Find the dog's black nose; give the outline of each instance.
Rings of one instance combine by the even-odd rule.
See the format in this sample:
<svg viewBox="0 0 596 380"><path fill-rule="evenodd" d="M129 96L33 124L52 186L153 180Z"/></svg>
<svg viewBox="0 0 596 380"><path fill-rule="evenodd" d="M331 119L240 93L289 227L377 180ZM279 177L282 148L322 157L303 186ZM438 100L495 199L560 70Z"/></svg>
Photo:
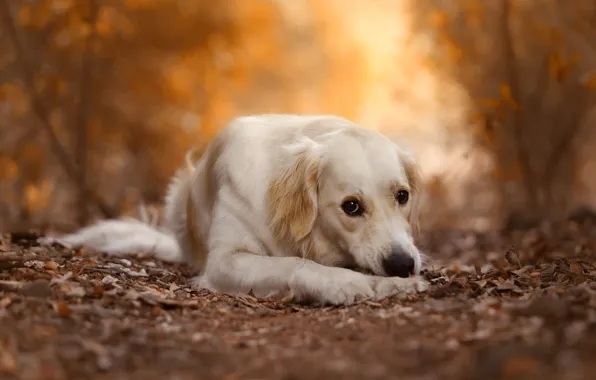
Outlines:
<svg viewBox="0 0 596 380"><path fill-rule="evenodd" d="M404 252L400 250L394 250L388 257L384 259L382 263L383 267L388 276L395 276L405 278L409 277L410 274L413 274L415 265L415 261L411 256Z"/></svg>

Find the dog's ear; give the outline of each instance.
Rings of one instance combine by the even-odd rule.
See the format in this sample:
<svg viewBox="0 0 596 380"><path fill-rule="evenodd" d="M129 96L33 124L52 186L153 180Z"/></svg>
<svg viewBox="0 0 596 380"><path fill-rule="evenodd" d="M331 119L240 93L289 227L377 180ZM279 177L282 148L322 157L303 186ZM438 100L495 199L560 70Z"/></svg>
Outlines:
<svg viewBox="0 0 596 380"><path fill-rule="evenodd" d="M306 143L288 150L292 158L287 165L279 170L268 187L269 225L276 236L286 241L297 243L309 234L313 228L318 211L317 197L321 158L316 149L317 144L310 140Z"/></svg>
<svg viewBox="0 0 596 380"><path fill-rule="evenodd" d="M400 155L404 168L410 189L411 197L411 203L407 218L410 225L414 233L417 233L419 229L419 216L421 199L423 191L423 181L419 165L414 155L410 152L400 150Z"/></svg>

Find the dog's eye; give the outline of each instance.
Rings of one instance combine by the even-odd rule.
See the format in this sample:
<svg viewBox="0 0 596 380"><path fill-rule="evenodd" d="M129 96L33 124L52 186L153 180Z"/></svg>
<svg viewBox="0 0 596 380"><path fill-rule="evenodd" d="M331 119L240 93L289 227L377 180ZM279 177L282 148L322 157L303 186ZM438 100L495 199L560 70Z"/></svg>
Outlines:
<svg viewBox="0 0 596 380"><path fill-rule="evenodd" d="M408 202L409 198L409 194L408 192L404 190L401 190L397 192L396 197L397 202L401 205L405 205Z"/></svg>
<svg viewBox="0 0 596 380"><path fill-rule="evenodd" d="M363 214L364 210L359 201L355 200L346 200L341 206L342 209L347 215L352 216L359 216Z"/></svg>

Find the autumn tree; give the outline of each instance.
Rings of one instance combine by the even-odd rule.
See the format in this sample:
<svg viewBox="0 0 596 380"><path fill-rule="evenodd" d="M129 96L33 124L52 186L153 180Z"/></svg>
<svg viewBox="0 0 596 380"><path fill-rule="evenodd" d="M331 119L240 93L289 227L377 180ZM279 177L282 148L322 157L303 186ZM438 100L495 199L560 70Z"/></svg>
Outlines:
<svg viewBox="0 0 596 380"><path fill-rule="evenodd" d="M478 146L492 153L494 161L493 179L500 193L500 204L496 207L503 221L513 221L523 215L524 219L557 218L565 214L573 204L580 172L583 148L589 145L593 134L593 128L589 128L594 103L596 48L593 43L596 33L593 21L596 10L596 3L589 1L562 2L551 0L524 1L518 0L460 0L456 1L419 1L412 5L420 30L430 36L434 47L428 54L429 61L438 72L459 82L468 94L471 106L469 129L476 137Z"/></svg>
<svg viewBox="0 0 596 380"><path fill-rule="evenodd" d="M161 204L167 182L190 146L206 144L221 127L235 115L272 112L335 113L378 129L415 129L418 121L402 122L396 116L409 109L410 119L418 113L404 101L392 103L392 80L408 82L401 88L405 98L419 98L419 92L412 96L410 79L418 64L390 49L392 35L402 35L409 26L393 27L392 15L403 20L404 5L390 0L377 1L372 8L365 0L353 1L348 8L343 1L304 1L260 0L225 2L171 0L0 0L0 229L15 228L14 221L29 225L83 224L87 219L134 213L141 202ZM398 55L403 61L393 69L388 56ZM421 100L416 109L428 109Z"/></svg>
<svg viewBox="0 0 596 380"><path fill-rule="evenodd" d="M233 113L230 101L245 85L248 69L244 48L251 48L261 43L250 33L239 33L245 26L242 22L258 23L261 34L269 32L276 11L267 1L244 10L225 3L215 6L209 1L185 2L158 0L103 1L45 0L34 1L4 0L0 4L1 27L0 32L0 111L2 194L2 220L28 220L32 212L52 206L64 210L63 215L74 214L84 223L90 206L104 217L114 216L122 211L123 201L160 201L165 183L189 146L203 143Z"/></svg>

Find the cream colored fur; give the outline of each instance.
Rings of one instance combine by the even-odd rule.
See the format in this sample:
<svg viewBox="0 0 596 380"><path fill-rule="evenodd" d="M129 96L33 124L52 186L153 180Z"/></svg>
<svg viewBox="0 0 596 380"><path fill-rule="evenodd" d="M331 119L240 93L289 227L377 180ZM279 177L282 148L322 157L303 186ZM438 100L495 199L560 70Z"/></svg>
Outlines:
<svg viewBox="0 0 596 380"><path fill-rule="evenodd" d="M325 304L348 304L364 298L379 299L392 295L424 291L428 284L418 276L420 269L420 255L412 239L411 231L420 189L420 178L414 157L381 134L336 116L261 115L237 118L227 125L207 147L199 158L193 150L187 155L186 166L178 171L172 180L165 198L164 226L159 228L131 219L103 221L67 236L45 239L45 242L59 241L65 244L90 246L98 250L119 253L148 251L165 260L186 262L201 267L200 275L191 281L196 287L234 294L254 293L259 298L286 291L296 300L308 299ZM393 248L397 247L415 260L414 274L408 278L388 277L382 264ZM340 208L345 197L358 197L367 206L365 215L351 218ZM406 205L398 205L393 196L398 189L408 189L411 199ZM369 275L348 269L352 267L365 269L375 274Z"/></svg>

